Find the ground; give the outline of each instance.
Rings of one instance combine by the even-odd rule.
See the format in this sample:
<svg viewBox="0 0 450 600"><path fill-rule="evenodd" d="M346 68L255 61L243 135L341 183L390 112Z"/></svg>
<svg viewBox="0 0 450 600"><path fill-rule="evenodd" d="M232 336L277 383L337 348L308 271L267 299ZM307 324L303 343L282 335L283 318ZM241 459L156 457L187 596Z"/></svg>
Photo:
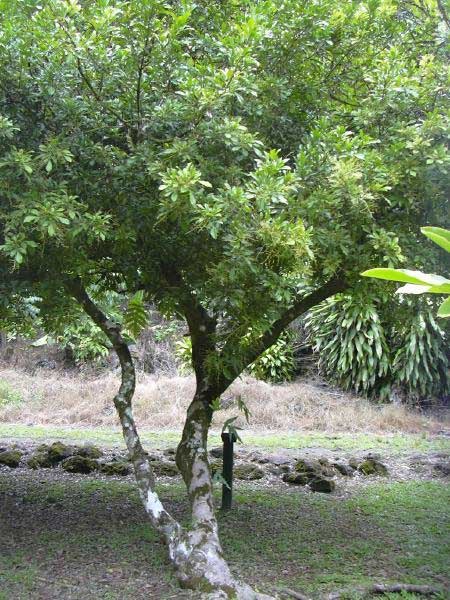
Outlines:
<svg viewBox="0 0 450 600"><path fill-rule="evenodd" d="M344 436L319 434L303 437L299 434L278 434L253 437L245 452L294 452L293 448L320 447L339 454L371 449L380 452L392 471L390 478L371 477L339 482L337 491L330 495L314 494L302 487L293 487L267 479L256 482L236 482L234 510L219 516L224 549L234 572L263 591L273 592L282 586L299 590L317 600L326 598L330 591L348 590L347 599L359 598L357 589L372 583L396 582L434 585L442 590L441 599L447 598L448 581L450 514L450 487L446 479L430 471L413 470L408 467L414 457L449 456L450 444L447 436L381 435ZM61 470L3 469L0 473L0 600L151 599L162 599L191 597L179 590L171 574L164 547L148 524L132 479L68 474ZM81 430L41 429L1 425L2 438L24 444L51 439L88 439L110 448L120 444L116 433L104 430ZM183 487L179 480L160 479L159 486L161 496L178 519L187 520L187 507ZM148 432L143 437L159 447L173 444L173 436Z"/></svg>

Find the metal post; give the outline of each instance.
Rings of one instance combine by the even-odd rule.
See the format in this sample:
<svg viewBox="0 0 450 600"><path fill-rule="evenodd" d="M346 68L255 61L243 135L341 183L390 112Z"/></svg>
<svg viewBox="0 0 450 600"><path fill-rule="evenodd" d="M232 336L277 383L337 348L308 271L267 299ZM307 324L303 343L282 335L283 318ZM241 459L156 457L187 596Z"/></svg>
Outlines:
<svg viewBox="0 0 450 600"><path fill-rule="evenodd" d="M221 510L230 510L232 506L232 494L233 472L233 445L236 440L235 434L232 434L223 432L221 436L223 441L223 468L222 475L227 484L228 485L222 484L222 501Z"/></svg>

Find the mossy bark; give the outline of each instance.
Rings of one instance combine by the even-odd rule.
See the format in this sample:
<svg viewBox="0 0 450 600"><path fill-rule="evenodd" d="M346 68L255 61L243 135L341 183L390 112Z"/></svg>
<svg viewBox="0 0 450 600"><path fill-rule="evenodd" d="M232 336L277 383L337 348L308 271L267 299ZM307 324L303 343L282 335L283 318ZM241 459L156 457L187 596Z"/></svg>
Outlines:
<svg viewBox="0 0 450 600"><path fill-rule="evenodd" d="M177 450L176 461L186 485L192 512L192 524L189 530L182 527L164 508L155 490L155 483L151 464L141 444L132 412L132 400L135 389L135 369L129 349L120 332L120 327L108 320L89 297L79 280L67 281L67 288L93 320L108 337L120 361L122 377L120 388L113 400L121 423L124 437L132 464L143 505L154 527L160 532L168 547L170 558L181 586L197 591L202 597L211 599L270 600L269 596L259 594L246 585L239 582L234 578L224 557L218 534L218 526L214 511L211 479L207 454L207 438L212 416L211 403L218 391L209 387L204 370L204 348L195 346L199 350L197 366L197 391L188 410L182 438ZM200 324L198 332L202 340L205 332Z"/></svg>
<svg viewBox="0 0 450 600"><path fill-rule="evenodd" d="M207 437L212 418L212 402L221 395L241 372L277 340L280 334L290 322L318 303L346 287L346 283L338 277L332 279L320 288L299 299L272 324L237 361L229 361L234 364L232 376L217 373L213 383L209 380L207 360L210 356L223 359L234 355L236 349L233 340L227 341L219 351L216 347L216 319L211 317L192 292L186 287L181 276L172 269L168 269L166 275L168 284L179 291L179 307L186 317L192 342L192 360L197 382L196 393L188 409L181 441L177 449L176 461L185 482L192 512L192 524L189 530L184 529L164 508L156 492L153 471L139 438L132 412L132 400L135 388L135 371L129 348L123 339L118 325L109 321L88 296L79 278L66 281L67 288L95 323L106 334L119 358L122 372L122 382L114 401L122 426L123 434L133 466L141 498L147 513L153 525L162 535L168 545L170 557L182 586L208 594L210 598L217 598L245 600L269 599L270 597L256 593L249 587L236 581L225 561L218 533L218 526L214 511L212 485L207 452Z"/></svg>

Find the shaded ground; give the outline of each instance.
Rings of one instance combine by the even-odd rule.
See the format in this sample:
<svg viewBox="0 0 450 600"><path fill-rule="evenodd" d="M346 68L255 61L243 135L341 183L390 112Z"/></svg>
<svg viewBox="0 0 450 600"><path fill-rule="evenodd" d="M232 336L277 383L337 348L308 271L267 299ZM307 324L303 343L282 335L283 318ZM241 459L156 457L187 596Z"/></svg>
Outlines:
<svg viewBox="0 0 450 600"><path fill-rule="evenodd" d="M354 589L361 584L392 581L437 585L444 590L448 583L450 516L450 489L444 480L384 483L374 478L348 496L327 496L309 493L302 488L269 488L265 485L239 483L235 508L230 514L220 516L223 544L233 569L255 585L270 591L281 585L310 592L317 599L324 599L328 590ZM148 525L133 484L128 480L110 479L101 481L98 477L70 475L57 470L34 471L19 469L0 472L0 600L46 599L155 599L184 598L173 581L164 548ZM183 489L180 483L160 483L161 494L172 512L182 520L187 517Z"/></svg>

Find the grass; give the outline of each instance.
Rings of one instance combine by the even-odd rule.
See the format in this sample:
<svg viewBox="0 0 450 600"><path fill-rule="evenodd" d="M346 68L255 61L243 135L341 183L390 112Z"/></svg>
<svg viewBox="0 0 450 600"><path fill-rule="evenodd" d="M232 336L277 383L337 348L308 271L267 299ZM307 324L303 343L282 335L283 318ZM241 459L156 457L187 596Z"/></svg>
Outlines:
<svg viewBox="0 0 450 600"><path fill-rule="evenodd" d="M284 432L277 432L256 434L243 431L242 437L246 446L255 447L268 450L287 449L298 449L312 447L319 447L334 450L387 450L391 453L401 453L407 451L437 451L450 449L450 438L446 436L431 435L426 433L418 434L382 434L370 433L340 434ZM49 440L53 439L77 442L88 442L113 446L117 445L124 446L121 432L114 428L100 428L96 427L82 428L64 426L9 424L0 423L0 438L8 438L16 440ZM150 448L175 446L180 440L181 432L164 430L154 431L142 430L141 436L144 443ZM209 438L210 446L221 444L220 434L214 431Z"/></svg>
<svg viewBox="0 0 450 600"><path fill-rule="evenodd" d="M350 498L308 494L299 489L282 492L241 484L235 494L235 508L230 512L218 516L225 553L234 571L264 591L272 591L282 586L304 591L314 598L323 599L330 591L347 590L347 600L359 598L357 588L375 583L397 582L427 584L443 588L448 567L448 533L450 525L450 489L443 482L421 482L371 484ZM0 481L0 491L6 499L7 519L0 519L4 551L0 554L0 600L40 598L45 589L45 598L105 598L129 600L133 598L183 598L174 585L164 547L146 521L135 487L126 482L114 480L105 482L92 479L52 481L31 474L21 479L4 472ZM187 518L184 491L180 483L160 485L161 495L174 514L184 522ZM413 599L413 595L392 595L392 599Z"/></svg>
<svg viewBox="0 0 450 600"><path fill-rule="evenodd" d="M224 408L214 415L215 427L220 428L226 419L240 414L237 404L238 397L245 402L252 415L246 430L256 435L261 431L284 431L287 423L293 431L363 433L370 432L401 433L440 432L450 425L444 418L421 413L403 405L375 404L367 399L339 391L309 380L300 380L275 386L246 376L237 380L223 395ZM80 373L55 370L36 370L32 373L17 369L8 368L0 363L0 399L2 384L10 399L12 394L23 401L0 404L0 421L6 423L33 423L37 425L68 425L76 427L117 427L118 421L111 401L120 385L117 375L109 372L90 376ZM183 426L187 409L195 389L194 377L161 374L153 375L139 373L133 406L137 422L145 429L177 431Z"/></svg>

